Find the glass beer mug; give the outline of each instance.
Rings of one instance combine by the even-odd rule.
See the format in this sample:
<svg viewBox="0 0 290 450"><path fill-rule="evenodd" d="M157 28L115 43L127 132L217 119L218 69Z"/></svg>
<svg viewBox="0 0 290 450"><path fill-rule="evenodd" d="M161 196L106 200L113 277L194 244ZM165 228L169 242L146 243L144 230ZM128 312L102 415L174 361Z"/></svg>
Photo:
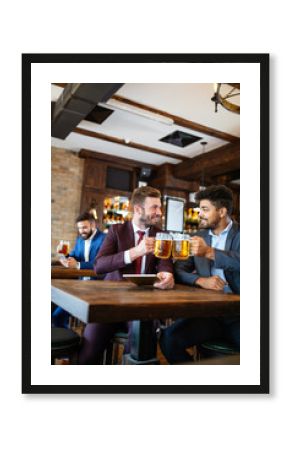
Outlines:
<svg viewBox="0 0 290 450"><path fill-rule="evenodd" d="M64 240L60 240L60 241L57 247L57 253L61 256L59 257L64 258L69 254L70 250L70 245L69 241Z"/></svg>
<svg viewBox="0 0 290 450"><path fill-rule="evenodd" d="M154 255L158 258L162 259L166 259L170 258L172 249L172 238L170 234L166 233L157 233L155 237Z"/></svg>
<svg viewBox="0 0 290 450"><path fill-rule="evenodd" d="M177 260L184 260L188 259L190 252L189 250L190 236L186 234L176 234L173 236L172 251L172 257Z"/></svg>

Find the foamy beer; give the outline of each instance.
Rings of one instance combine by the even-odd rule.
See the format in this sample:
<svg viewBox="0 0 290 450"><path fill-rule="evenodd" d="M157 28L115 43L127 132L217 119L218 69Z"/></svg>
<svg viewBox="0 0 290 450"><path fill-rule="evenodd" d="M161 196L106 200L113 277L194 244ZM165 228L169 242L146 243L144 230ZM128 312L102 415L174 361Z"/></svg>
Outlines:
<svg viewBox="0 0 290 450"><path fill-rule="evenodd" d="M61 240L58 245L57 248L57 253L63 257L64 257L68 255L70 250L70 245L69 241Z"/></svg>
<svg viewBox="0 0 290 450"><path fill-rule="evenodd" d="M155 238L154 255L159 258L162 259L166 259L170 258L172 249L172 238L170 234L166 233L157 233Z"/></svg>
<svg viewBox="0 0 290 450"><path fill-rule="evenodd" d="M173 238L172 249L172 258L180 260L184 260L188 259L189 255L189 248L190 236L186 234L175 234Z"/></svg>

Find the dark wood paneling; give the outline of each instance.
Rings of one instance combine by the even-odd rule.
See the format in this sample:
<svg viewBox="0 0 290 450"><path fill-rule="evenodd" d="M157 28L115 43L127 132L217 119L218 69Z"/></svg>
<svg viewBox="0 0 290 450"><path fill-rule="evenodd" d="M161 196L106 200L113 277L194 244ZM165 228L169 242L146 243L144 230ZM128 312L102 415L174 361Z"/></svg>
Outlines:
<svg viewBox="0 0 290 450"><path fill-rule="evenodd" d="M126 168L124 167L139 168L144 167L149 168L154 170L157 166L151 164L145 163L138 161L124 158L113 155L109 155L99 152L89 151L91 150L82 149L79 153L79 157L84 158L89 158L94 159L100 161L112 163L116 164L118 167Z"/></svg>
<svg viewBox="0 0 290 450"><path fill-rule="evenodd" d="M214 176L223 175L240 169L240 146L238 142L237 144L228 144L215 150L193 158L189 161L174 166L174 175L178 178L182 178L186 180L196 180L200 178L203 172L205 176L214 177Z"/></svg>
<svg viewBox="0 0 290 450"><path fill-rule="evenodd" d="M152 179L151 184L153 186L162 189L166 188L173 189L177 191L184 191L191 192L195 186L193 182L184 180L184 179L174 177L173 173L175 166L170 164L164 164L158 168L156 172L156 176Z"/></svg>
<svg viewBox="0 0 290 450"><path fill-rule="evenodd" d="M92 187L98 189L105 189L106 171L107 163L99 161L98 162L92 159L88 158L85 162L83 183L84 187Z"/></svg>

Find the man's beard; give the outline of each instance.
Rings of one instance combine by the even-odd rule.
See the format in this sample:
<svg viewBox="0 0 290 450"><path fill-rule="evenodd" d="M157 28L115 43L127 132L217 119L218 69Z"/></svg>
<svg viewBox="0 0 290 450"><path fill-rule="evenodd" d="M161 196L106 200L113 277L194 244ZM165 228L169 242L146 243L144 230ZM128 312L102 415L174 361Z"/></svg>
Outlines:
<svg viewBox="0 0 290 450"><path fill-rule="evenodd" d="M87 233L83 233L81 236L83 240L87 240L88 239L92 236L93 232L93 230L89 230L91 231Z"/></svg>
<svg viewBox="0 0 290 450"><path fill-rule="evenodd" d="M146 216L145 214L140 217L140 221L143 222L146 228L152 225L155 225L162 221L161 220L162 216L160 215L154 215L153 217L149 216Z"/></svg>
<svg viewBox="0 0 290 450"><path fill-rule="evenodd" d="M198 229L208 229L213 230L217 227L218 223L219 222L215 222L210 224L209 223L207 220L203 219L201 219L198 226Z"/></svg>

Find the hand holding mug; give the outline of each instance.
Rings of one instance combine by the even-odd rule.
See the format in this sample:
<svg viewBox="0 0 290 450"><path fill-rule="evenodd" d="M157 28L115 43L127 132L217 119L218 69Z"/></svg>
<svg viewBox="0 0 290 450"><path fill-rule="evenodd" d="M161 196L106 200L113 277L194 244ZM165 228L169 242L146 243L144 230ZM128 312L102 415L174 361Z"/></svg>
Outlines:
<svg viewBox="0 0 290 450"><path fill-rule="evenodd" d="M190 254L193 256L205 257L210 259L214 259L214 250L212 247L208 246L204 239L199 236L195 236L191 238L190 243Z"/></svg>

